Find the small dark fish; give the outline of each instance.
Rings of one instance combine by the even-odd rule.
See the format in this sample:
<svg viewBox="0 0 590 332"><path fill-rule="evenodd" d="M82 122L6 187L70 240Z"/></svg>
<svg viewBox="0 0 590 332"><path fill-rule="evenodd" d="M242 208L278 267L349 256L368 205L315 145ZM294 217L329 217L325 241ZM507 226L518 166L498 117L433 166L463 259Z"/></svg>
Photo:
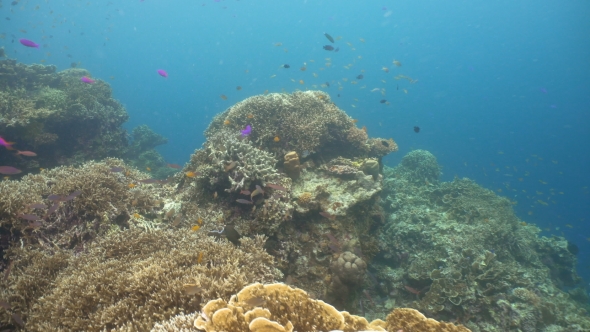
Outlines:
<svg viewBox="0 0 590 332"><path fill-rule="evenodd" d="M233 225L227 225L220 231L216 231L214 230L207 233L209 236L213 236L217 238L226 238L235 245L239 245L239 240L241 236L235 229Z"/></svg>
<svg viewBox="0 0 590 332"><path fill-rule="evenodd" d="M359 80L364 78L365 77L361 74L359 75L355 78L359 79Z"/></svg>
<svg viewBox="0 0 590 332"><path fill-rule="evenodd" d="M11 316L12 318L21 328L25 326L25 324L21 317L17 314L12 314Z"/></svg>
<svg viewBox="0 0 590 332"><path fill-rule="evenodd" d="M34 209L45 209L48 207L41 203L34 203L27 206L28 207Z"/></svg>
<svg viewBox="0 0 590 332"><path fill-rule="evenodd" d="M413 129L415 133L419 133L420 131L420 127L416 126L415 125Z"/></svg>
<svg viewBox="0 0 590 332"><path fill-rule="evenodd" d="M9 303L2 300L0 300L0 307L2 307L6 309L6 310L10 310L11 309L11 305Z"/></svg>
<svg viewBox="0 0 590 332"><path fill-rule="evenodd" d="M34 222L29 222L29 227L33 228L34 229L40 228L44 225L39 221L32 221Z"/></svg>
<svg viewBox="0 0 590 332"><path fill-rule="evenodd" d="M57 210L59 206L59 202L55 202L54 205L52 205L49 209L46 214L46 216L48 216L53 213Z"/></svg>
<svg viewBox="0 0 590 332"><path fill-rule="evenodd" d="M147 184L159 183L161 181L157 179L145 179L143 180L139 180L139 182Z"/></svg>
<svg viewBox="0 0 590 332"><path fill-rule="evenodd" d="M69 58L72 58L72 55L71 54L67 54L68 59Z"/></svg>
<svg viewBox="0 0 590 332"><path fill-rule="evenodd" d="M177 164L172 164L170 163L166 165L168 166L168 167L176 169L180 169L181 167L181 166Z"/></svg>
<svg viewBox="0 0 590 332"><path fill-rule="evenodd" d="M320 212L319 214L326 218L327 218L331 220L335 220L336 216L334 215L329 214L331 213L325 212Z"/></svg>
<svg viewBox="0 0 590 332"><path fill-rule="evenodd" d="M289 64L284 64L283 67L287 69L291 67L290 66Z"/></svg>
<svg viewBox="0 0 590 332"><path fill-rule="evenodd" d="M65 197L61 195L52 194L47 197L48 200L57 201L57 202L62 201L66 198Z"/></svg>
<svg viewBox="0 0 590 332"><path fill-rule="evenodd" d="M111 169L110 167L110 172L116 173L119 172L121 172L125 169L122 167L112 167Z"/></svg>
<svg viewBox="0 0 590 332"><path fill-rule="evenodd" d="M70 64L71 68L76 68L77 67L77 63L75 62L73 62Z"/></svg>
<svg viewBox="0 0 590 332"><path fill-rule="evenodd" d="M253 202L249 200L243 199L237 199L236 202L243 204L253 204Z"/></svg>
<svg viewBox="0 0 590 332"><path fill-rule="evenodd" d="M12 175L21 173L22 171L18 169L11 166L0 166L0 174Z"/></svg>
<svg viewBox="0 0 590 332"><path fill-rule="evenodd" d="M283 191L287 191L287 189L282 186L274 184L267 183L266 186L267 187L277 190Z"/></svg>
<svg viewBox="0 0 590 332"><path fill-rule="evenodd" d="M325 33L324 32L325 37L332 43L336 42L334 40L329 34Z"/></svg>
<svg viewBox="0 0 590 332"><path fill-rule="evenodd" d="M339 47L337 47L334 51L334 52L338 52L339 51Z"/></svg>
<svg viewBox="0 0 590 332"><path fill-rule="evenodd" d="M266 301L263 297L258 296L260 297L257 297L251 298L245 301L248 305L255 307L258 307L263 305L267 302Z"/></svg>
<svg viewBox="0 0 590 332"><path fill-rule="evenodd" d="M10 17L6 17L6 20L11 20L11 18Z"/></svg>
<svg viewBox="0 0 590 332"><path fill-rule="evenodd" d="M72 193L63 199L66 201L71 200L75 198L81 194L83 192L79 190L76 191L72 192Z"/></svg>
<svg viewBox="0 0 590 332"><path fill-rule="evenodd" d="M387 100L383 99L379 101L381 102L379 103L383 103L382 104L387 102Z"/></svg>
<svg viewBox="0 0 590 332"><path fill-rule="evenodd" d="M337 97L340 97L340 94L337 94Z"/></svg>
<svg viewBox="0 0 590 332"><path fill-rule="evenodd" d="M36 215L32 214L20 214L16 216L20 217L19 218L31 221L35 221L40 219L40 217Z"/></svg>
<svg viewBox="0 0 590 332"><path fill-rule="evenodd" d="M17 5L19 2L17 1L12 1L11 4L13 6Z"/></svg>
<svg viewBox="0 0 590 332"><path fill-rule="evenodd" d="M329 82L327 82L324 84L328 87L330 87L330 86Z"/></svg>
<svg viewBox="0 0 590 332"><path fill-rule="evenodd" d="M322 47L324 48L322 49L329 51L333 51L334 49L335 48L330 45L326 45Z"/></svg>

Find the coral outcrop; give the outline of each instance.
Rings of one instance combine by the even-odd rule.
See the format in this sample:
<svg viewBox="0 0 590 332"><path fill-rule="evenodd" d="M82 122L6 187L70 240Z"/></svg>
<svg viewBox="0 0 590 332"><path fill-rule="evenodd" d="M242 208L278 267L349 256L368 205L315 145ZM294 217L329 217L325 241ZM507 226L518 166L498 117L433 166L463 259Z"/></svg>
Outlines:
<svg viewBox="0 0 590 332"><path fill-rule="evenodd" d="M376 271L372 295L386 294L385 303L415 308L437 319L448 321L460 321L474 331L500 330L505 331L549 331L582 330L590 328L590 322L583 307L571 300L560 287L574 287L580 281L575 272L576 258L567 248L565 239L538 237L539 229L518 219L512 211L512 202L480 187L468 179L456 179L451 182L438 182L439 167L431 153L417 150L402 158L401 165L393 169L386 168L382 203L387 215L387 221L379 235L380 254L369 266L369 270ZM387 305L380 310L386 312Z"/></svg>
<svg viewBox="0 0 590 332"><path fill-rule="evenodd" d="M14 166L27 172L36 172L40 167L49 168L61 165L78 165L90 160L100 160L107 157L130 158L137 159L140 153L148 150L143 146L128 146L127 133L121 126L129 117L124 107L112 97L111 87L104 80L96 79L92 85L80 81L81 77L91 75L86 69L72 68L56 73L56 67L37 64L28 66L9 59L0 61L0 131L4 138L15 143L14 148L23 151L33 151L38 155L34 158L22 158L11 153L0 156L0 164ZM134 143L163 144L161 136L158 141L144 139L146 135L141 135L147 127L143 126L134 131ZM138 132L143 139L137 139Z"/></svg>

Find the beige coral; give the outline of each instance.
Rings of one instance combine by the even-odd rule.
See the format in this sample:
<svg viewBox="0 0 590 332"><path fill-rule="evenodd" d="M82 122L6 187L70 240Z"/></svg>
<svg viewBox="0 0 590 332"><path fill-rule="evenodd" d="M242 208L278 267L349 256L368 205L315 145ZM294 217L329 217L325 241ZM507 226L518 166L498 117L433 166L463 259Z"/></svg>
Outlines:
<svg viewBox="0 0 590 332"><path fill-rule="evenodd" d="M284 284L274 284L264 285L257 283L246 287L227 302L220 299L210 301L203 309L195 321L195 326L198 330L211 331L249 332L256 331L280 332L303 331L322 331L339 330L351 332L365 330L398 332L401 328L405 331L445 331L469 332L467 328L447 323L440 323L432 319L428 319L419 312L413 309L396 309L387 317L387 321L377 319L369 323L365 318L349 314L345 311L340 312L330 305L320 300L312 300L307 293L300 289L292 288ZM159 329L154 331L180 331L174 329L164 330ZM259 306L254 308L252 302Z"/></svg>
<svg viewBox="0 0 590 332"><path fill-rule="evenodd" d="M203 303L216 298L228 298L246 285L256 280L271 282L280 277L280 272L272 267L273 259L263 249L264 237L244 238L239 248L226 241L217 241L201 232L194 233L183 230L166 231L157 229L149 233L135 228L121 232L115 232L99 239L80 255L60 253L60 271L49 270L50 274L45 276L48 270L40 259L26 260L29 256L37 257L40 253L24 248L11 253L19 269L14 269L6 283L0 281L2 299L10 302L12 306L20 309L26 324L27 331L99 331L105 330L144 331L151 329L156 321L166 320L180 313L197 311ZM47 279L43 287L30 296L26 285L36 285L30 281L41 282ZM197 295L190 295L184 289L184 284L196 284L199 288ZM1 316L4 323L8 323L8 317ZM199 263L199 252L203 259Z"/></svg>

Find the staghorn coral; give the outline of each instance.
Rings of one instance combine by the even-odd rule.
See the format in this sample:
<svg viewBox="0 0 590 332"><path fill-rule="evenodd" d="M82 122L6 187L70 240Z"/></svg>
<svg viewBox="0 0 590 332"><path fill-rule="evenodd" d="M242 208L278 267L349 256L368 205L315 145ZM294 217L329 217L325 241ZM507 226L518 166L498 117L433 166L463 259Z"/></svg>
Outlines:
<svg viewBox="0 0 590 332"><path fill-rule="evenodd" d="M0 182L0 220L0 234L10 234L10 241L21 242L69 249L81 246L97 235L118 227L128 227L128 223L143 223L141 220L130 219L130 215L137 213L142 215L155 214L161 207L154 202L166 194L165 189L151 185L142 184L138 181L147 178L145 174L128 167L119 159L110 158L100 162L89 162L79 167L65 166L43 171L39 174L30 174L17 181L4 181ZM23 214L36 215L38 220L26 220L19 216ZM111 172L112 167L120 168L121 172ZM41 204L45 207L32 207L33 204ZM77 193L76 197L66 198L73 193ZM7 243L2 243L0 249L7 247Z"/></svg>
<svg viewBox="0 0 590 332"><path fill-rule="evenodd" d="M182 312L199 310L202 303L219 297L228 299L230 295L255 280L272 281L281 274L272 267L272 259L263 249L264 238L244 239L239 249L226 241L216 241L201 233L188 233L183 230L157 230L146 232L136 228L120 232L113 232L90 245L83 253L76 255L61 252L59 262L60 271L50 274L56 278L43 285L42 289L32 294L26 290L29 280L44 278L38 273L45 273L43 260L38 258L27 265L21 261L40 255L37 251L26 248L11 252L18 266L4 284L2 296L16 308L26 298L27 302L17 308L22 308L21 314L26 323L26 331L71 330L98 331L106 330L145 331L153 327L155 321L167 319ZM188 284L199 288L197 294L189 296L183 287ZM197 259L202 252L202 262Z"/></svg>

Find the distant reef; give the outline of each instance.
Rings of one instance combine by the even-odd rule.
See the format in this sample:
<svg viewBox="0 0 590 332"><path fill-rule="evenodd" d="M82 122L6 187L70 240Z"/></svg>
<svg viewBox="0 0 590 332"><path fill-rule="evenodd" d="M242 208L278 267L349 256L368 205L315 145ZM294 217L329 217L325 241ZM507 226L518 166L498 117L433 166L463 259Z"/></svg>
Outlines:
<svg viewBox="0 0 590 332"><path fill-rule="evenodd" d="M394 169L383 166L381 158L399 149L393 138L371 138L321 90L266 94L247 98L215 116L205 132L206 141L174 175L164 180L147 172L140 156L166 140L143 126L133 131L134 141L127 144L120 126L126 116L119 104L111 100L109 87L97 79L95 85L81 85L75 89L104 91L83 99L110 101L111 111L123 117L107 131L121 135L119 154L91 161L72 162L0 181L0 247L2 251L0 286L0 329L36 331L318 331L323 330L432 331L589 331L588 295L575 271L576 253L563 237L538 237L539 228L514 216L511 202L465 178L442 183L436 157L424 150L411 151ZM61 76L41 65L35 73L48 87ZM71 84L79 85L80 73L71 71Z"/></svg>
<svg viewBox="0 0 590 332"><path fill-rule="evenodd" d="M93 80L92 84L82 82L80 78L92 76L86 69L72 68L56 73L56 66L39 64L29 65L21 64L12 59L0 60L0 136L7 140L16 143L12 146L19 151L32 151L37 154L36 158L28 158L8 153L0 153L0 164L14 166L26 172L36 171L40 168L48 168L64 165L79 165L90 160L99 160L109 157L123 158L139 166L149 164L150 168L162 178L172 173L165 166L165 162L153 148L157 145L167 143L165 138L154 139L155 134L146 126L140 126L133 131L132 142L128 141L128 134L121 126L129 117L124 107L112 97L112 92L109 84L99 79Z"/></svg>

